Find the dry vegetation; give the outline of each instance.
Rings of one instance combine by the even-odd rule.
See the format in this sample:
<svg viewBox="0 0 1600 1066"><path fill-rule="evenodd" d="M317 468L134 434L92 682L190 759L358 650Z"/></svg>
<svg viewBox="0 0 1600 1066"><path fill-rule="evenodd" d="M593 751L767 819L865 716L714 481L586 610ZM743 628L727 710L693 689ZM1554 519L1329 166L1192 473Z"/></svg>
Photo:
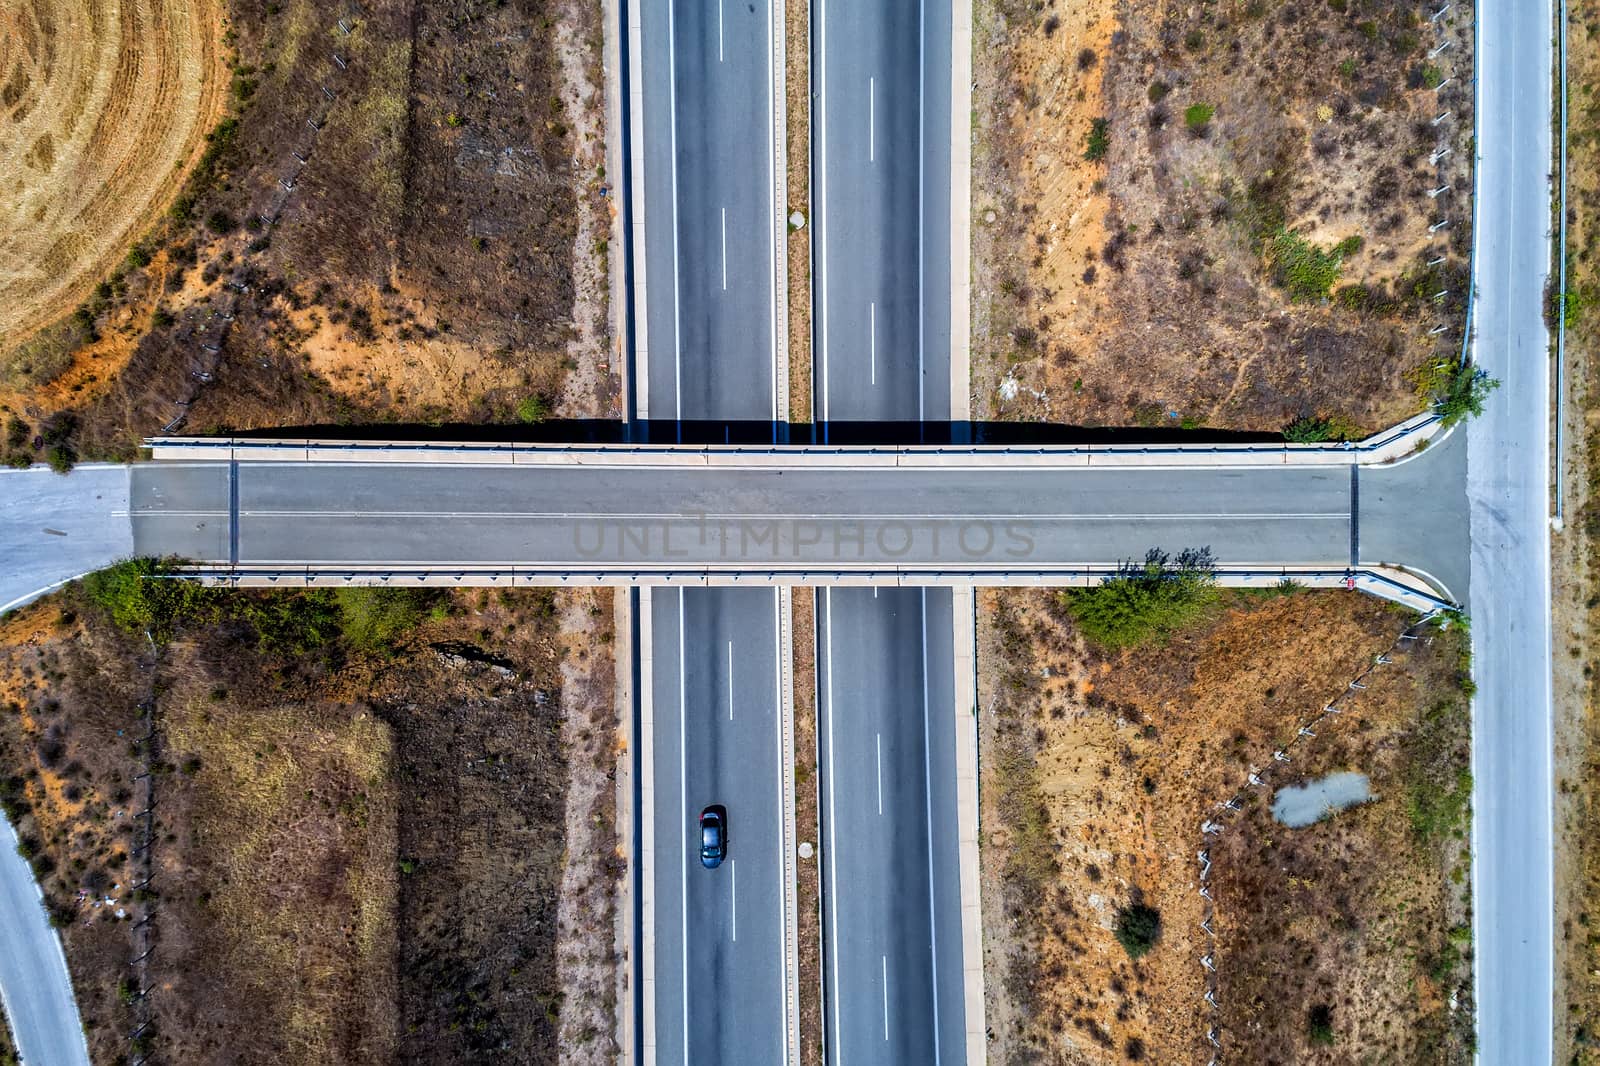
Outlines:
<svg viewBox="0 0 1600 1066"><path fill-rule="evenodd" d="M1555 623L1558 726L1558 915L1561 956L1558 987L1557 1046L1557 1061L1585 1064L1600 1063L1600 845L1600 674L1596 669L1596 634L1600 632L1600 454L1600 308L1600 16L1576 4L1569 9L1569 134L1567 358L1568 371L1567 525L1555 538Z"/></svg>
<svg viewBox="0 0 1600 1066"><path fill-rule="evenodd" d="M15 371L13 345L72 309L123 256L129 244L166 208L179 190L170 174L188 171L205 147L203 136L222 114L226 84L222 4L216 0L127 0L121 4L87 6L75 0L29 0L0 7L0 182L0 365L10 377Z"/></svg>
<svg viewBox="0 0 1600 1066"><path fill-rule="evenodd" d="M87 592L75 588L10 617L0 635L0 782L64 938L94 1058L107 1063L143 1049L171 1062L592 1062L614 1056L614 1000L587 992L615 988L614 895L620 872L609 788L616 755L606 603L589 593L217 594L192 604L159 650L113 626ZM156 830L151 888L134 891L135 778L145 754L139 702L154 695ZM133 1046L135 918L152 916L148 1039ZM585 998L567 1007L562 982L577 973Z"/></svg>
<svg viewBox="0 0 1600 1066"><path fill-rule="evenodd" d="M1267 809L1271 789L1258 789L1221 835L1206 841L1199 826L1317 710L1391 645L1409 619L1377 601L1331 593L1225 593L1203 621L1156 645L1116 652L1099 651L1081 638L1056 592L986 592L981 601L980 652L984 917L991 1060L1012 1063L1206 1062L1208 1026L1217 1024L1226 1062L1467 1062L1471 1028L1471 972L1468 924L1465 633L1430 627L1317 730L1271 778L1277 786L1347 768L1369 774L1375 800L1299 830L1276 823ZM1197 850L1210 844L1219 1013L1206 1007ZM1120 911L1138 904L1159 912L1160 934L1147 954L1134 961L1115 933ZM1321 1037L1311 1018L1326 1007Z"/></svg>
<svg viewBox="0 0 1600 1066"><path fill-rule="evenodd" d="M196 431L292 424L411 420L533 422L555 415L615 417L617 400L607 305L609 202L605 187L599 6L587 0L373 0L339 11L311 0L229 0L226 43L232 50L232 77L215 78L214 93L230 102L177 198L114 268L102 263L86 299L72 317L44 333L11 335L0 401L23 418L30 440L51 417L70 450L88 456L128 457L139 439L182 418ZM30 197L45 196L49 188L24 179ZM37 449L12 447L19 462Z"/></svg>
<svg viewBox="0 0 1600 1066"><path fill-rule="evenodd" d="M974 417L1063 423L1279 430L1294 424L1322 438L1351 435L1398 421L1421 407L1411 373L1459 348L1469 243L1471 11L1459 3L1435 25L1414 4L1385 0L1200 0L979 0L975 14L974 284ZM1432 235L1428 226L1444 216L1452 225ZM1434 200L1428 190L1454 185Z"/></svg>

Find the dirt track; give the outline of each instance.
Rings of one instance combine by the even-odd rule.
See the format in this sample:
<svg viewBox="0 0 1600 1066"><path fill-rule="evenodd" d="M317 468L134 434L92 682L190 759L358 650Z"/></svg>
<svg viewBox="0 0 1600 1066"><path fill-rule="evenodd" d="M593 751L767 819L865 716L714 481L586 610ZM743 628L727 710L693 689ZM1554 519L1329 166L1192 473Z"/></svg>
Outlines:
<svg viewBox="0 0 1600 1066"><path fill-rule="evenodd" d="M204 135L221 114L225 103L224 17L218 0L24 0L0 6L0 183L0 345L9 345L74 308L181 188L173 175L187 170L204 147Z"/></svg>

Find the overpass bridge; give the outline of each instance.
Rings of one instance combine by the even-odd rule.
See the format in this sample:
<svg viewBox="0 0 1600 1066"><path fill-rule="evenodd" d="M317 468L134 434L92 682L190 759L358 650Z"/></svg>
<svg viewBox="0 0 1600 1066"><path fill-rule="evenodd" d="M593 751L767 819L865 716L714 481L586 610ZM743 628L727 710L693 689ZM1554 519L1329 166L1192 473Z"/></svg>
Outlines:
<svg viewBox="0 0 1600 1066"><path fill-rule="evenodd" d="M1210 546L1226 584L1270 584L1289 577L1307 584L1358 587L1423 609L1467 598L1468 550L1463 492L1464 438L1448 433L1428 444L1438 426L1423 417L1357 445L922 447L541 445L175 438L149 441L154 461L129 468L128 507L133 553L189 559L208 580L242 585L433 584L1087 584L1148 549Z"/></svg>

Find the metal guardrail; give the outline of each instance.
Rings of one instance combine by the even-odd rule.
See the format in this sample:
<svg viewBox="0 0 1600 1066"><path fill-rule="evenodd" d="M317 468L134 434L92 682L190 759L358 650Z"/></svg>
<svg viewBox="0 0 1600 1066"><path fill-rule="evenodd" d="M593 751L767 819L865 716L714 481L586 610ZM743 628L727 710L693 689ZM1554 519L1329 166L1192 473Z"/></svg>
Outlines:
<svg viewBox="0 0 1600 1066"><path fill-rule="evenodd" d="M1117 564L1084 564L1026 569L859 568L853 569L752 567L743 569L692 569L619 563L615 566L583 569L528 566L470 567L266 567L195 564L174 577L225 586L283 588L362 586L416 587L420 586L583 587L601 585L636 585L733 586L891 584L912 586L1041 587L1089 587L1116 573ZM1422 611L1453 609L1456 605L1428 583L1398 567L1372 566L1347 568L1272 566L1268 567L1222 567L1214 572L1219 586L1269 588L1288 583L1309 588L1342 588L1361 591Z"/></svg>

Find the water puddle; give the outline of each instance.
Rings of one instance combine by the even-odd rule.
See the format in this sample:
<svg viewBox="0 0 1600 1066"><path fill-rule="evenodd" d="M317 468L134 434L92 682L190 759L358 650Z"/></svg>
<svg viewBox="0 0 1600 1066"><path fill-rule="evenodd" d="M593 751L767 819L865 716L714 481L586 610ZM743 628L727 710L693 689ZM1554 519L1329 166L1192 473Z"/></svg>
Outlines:
<svg viewBox="0 0 1600 1066"><path fill-rule="evenodd" d="M1358 772L1344 771L1330 774L1320 779L1297 786L1284 787L1277 791L1272 807L1273 816L1283 824L1292 827L1304 827L1339 811L1375 798L1370 791L1367 775Z"/></svg>

